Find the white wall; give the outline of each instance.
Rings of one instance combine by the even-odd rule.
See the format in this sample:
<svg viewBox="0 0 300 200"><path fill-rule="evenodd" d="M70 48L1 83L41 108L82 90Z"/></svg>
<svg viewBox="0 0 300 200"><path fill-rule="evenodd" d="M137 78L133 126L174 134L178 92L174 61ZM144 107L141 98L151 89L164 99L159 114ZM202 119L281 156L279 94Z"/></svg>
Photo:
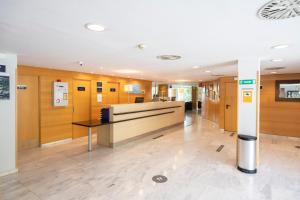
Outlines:
<svg viewBox="0 0 300 200"><path fill-rule="evenodd" d="M6 72L10 77L10 100L0 100L0 176L8 174L17 171L16 166L16 94L15 96L16 88L16 75L17 59L16 55L10 54L0 54L0 65L6 65Z"/></svg>

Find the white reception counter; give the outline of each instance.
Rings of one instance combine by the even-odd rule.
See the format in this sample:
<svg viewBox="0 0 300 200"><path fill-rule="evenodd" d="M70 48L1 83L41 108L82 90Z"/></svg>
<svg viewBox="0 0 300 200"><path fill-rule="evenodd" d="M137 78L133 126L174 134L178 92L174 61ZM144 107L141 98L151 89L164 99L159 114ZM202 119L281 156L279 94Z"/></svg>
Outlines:
<svg viewBox="0 0 300 200"><path fill-rule="evenodd" d="M171 102L150 102L146 103L126 104L118 104L110 106L110 123L102 126L98 128L98 144L112 147L116 145L136 138L146 134L150 134L158 130L177 124L184 123L184 102L180 101L173 101Z"/></svg>

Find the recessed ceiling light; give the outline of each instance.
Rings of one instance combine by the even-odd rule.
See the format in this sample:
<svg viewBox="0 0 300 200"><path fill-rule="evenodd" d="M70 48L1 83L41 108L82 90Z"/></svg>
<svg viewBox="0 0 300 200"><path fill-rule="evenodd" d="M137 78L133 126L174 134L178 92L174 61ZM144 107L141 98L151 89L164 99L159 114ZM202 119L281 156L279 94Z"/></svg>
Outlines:
<svg viewBox="0 0 300 200"><path fill-rule="evenodd" d="M201 82L204 80L199 80Z"/></svg>
<svg viewBox="0 0 300 200"><path fill-rule="evenodd" d="M177 60L181 58L181 56L177 55L161 55L156 57L159 59L164 60Z"/></svg>
<svg viewBox="0 0 300 200"><path fill-rule="evenodd" d="M271 71L278 70L285 69L285 67L268 67L270 68L265 68L265 70Z"/></svg>
<svg viewBox="0 0 300 200"><path fill-rule="evenodd" d="M269 73L273 74L277 74L277 72L275 71L273 71Z"/></svg>
<svg viewBox="0 0 300 200"><path fill-rule="evenodd" d="M140 71L132 69L119 69L121 70L116 70L117 73L131 74L135 74L140 73Z"/></svg>
<svg viewBox="0 0 300 200"><path fill-rule="evenodd" d="M106 30L105 29L102 25L90 23L86 23L88 24L85 24L85 28L87 28L89 30L99 32Z"/></svg>
<svg viewBox="0 0 300 200"><path fill-rule="evenodd" d="M194 66L191 68L196 69L200 68L198 67L200 66Z"/></svg>
<svg viewBox="0 0 300 200"><path fill-rule="evenodd" d="M212 71L207 70L204 72L209 73Z"/></svg>
<svg viewBox="0 0 300 200"><path fill-rule="evenodd" d="M190 82L190 80L187 80L182 79L178 80L175 80L175 82Z"/></svg>
<svg viewBox="0 0 300 200"><path fill-rule="evenodd" d="M283 61L283 59L279 59L281 58L277 59L272 59L271 62L279 62Z"/></svg>
<svg viewBox="0 0 300 200"><path fill-rule="evenodd" d="M145 49L147 46L147 45L140 43L142 44L138 44L137 47L141 50Z"/></svg>
<svg viewBox="0 0 300 200"><path fill-rule="evenodd" d="M281 49L286 48L290 45L284 44L279 44L281 45L277 45L270 47L273 49Z"/></svg>

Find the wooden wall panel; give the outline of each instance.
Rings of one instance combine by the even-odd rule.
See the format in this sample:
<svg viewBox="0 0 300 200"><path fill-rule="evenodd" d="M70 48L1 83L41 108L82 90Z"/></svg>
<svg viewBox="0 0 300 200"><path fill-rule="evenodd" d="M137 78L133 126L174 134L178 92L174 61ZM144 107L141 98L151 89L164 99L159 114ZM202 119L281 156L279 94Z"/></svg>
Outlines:
<svg viewBox="0 0 300 200"><path fill-rule="evenodd" d="M39 81L37 76L18 76L17 85L26 85L27 89L17 89L17 96L18 100L17 103L17 110L19 111L17 117L17 137L18 151L20 151L34 147L38 147L40 143L39 124Z"/></svg>
<svg viewBox="0 0 300 200"><path fill-rule="evenodd" d="M261 76L261 82L262 88L260 92L260 132L270 134L289 136L300 137L300 102L275 102L275 80L285 80L300 79L300 74L285 74L283 75L269 75Z"/></svg>
<svg viewBox="0 0 300 200"><path fill-rule="evenodd" d="M286 136L300 137L300 102L275 102L275 80L287 80L300 79L300 74L283 74L281 75L265 75L261 76L261 82L262 88L260 91L260 132L262 133L279 135ZM220 79L220 98L219 105L215 105L206 97L204 104L203 117L212 121L216 122L216 118L214 116L218 115L215 107L219 106L219 127L224 129L224 119L225 83L228 82L234 82L234 77L225 77ZM208 82L203 84L204 86L212 82Z"/></svg>
<svg viewBox="0 0 300 200"><path fill-rule="evenodd" d="M39 81L40 89L39 93L40 103L40 132L41 144L43 144L59 140L68 138L72 138L72 125L71 127L72 119L73 107L72 82L72 78L67 78L58 76L54 77L50 76L40 76L40 83ZM63 82L69 82L69 98L68 107L53 107L53 82L59 79Z"/></svg>
<svg viewBox="0 0 300 200"><path fill-rule="evenodd" d="M226 87L226 83L229 83L238 82L234 80L234 77L223 77L219 79L220 83L220 97L219 114L219 127L220 129L224 129L225 127L225 97Z"/></svg>
<svg viewBox="0 0 300 200"><path fill-rule="evenodd" d="M161 97L168 97L168 91L169 87L168 84L162 84L158 85L158 96Z"/></svg>
<svg viewBox="0 0 300 200"><path fill-rule="evenodd" d="M219 123L220 120L219 115L220 100L219 95L218 86L219 88L219 80L214 81L206 82L202 84L205 88L209 88L209 92L208 97L205 93L205 98L203 103L202 101L202 116L206 119L210 120L214 122Z"/></svg>
<svg viewBox="0 0 300 200"><path fill-rule="evenodd" d="M152 81L129 79L118 77L100 75L69 71L49 69L36 67L24 66L18 66L18 75L30 75L39 77L39 100L40 102L39 106L40 110L39 114L40 120L40 134L41 144L43 144L72 137L72 127L73 103L73 96L72 85L74 79L89 80L91 81L91 119L100 119L100 109L110 104L109 100L109 93L105 91L109 82L115 82L120 83L120 103L128 103L128 95L124 90L124 85L129 84L141 84L141 90L145 90L145 94L130 94L130 102L134 102L136 96L144 96L146 102L151 100ZM52 83L58 79L69 83L69 106L65 108L59 108L53 107L52 98ZM97 102L96 82L99 81L103 83L103 102Z"/></svg>

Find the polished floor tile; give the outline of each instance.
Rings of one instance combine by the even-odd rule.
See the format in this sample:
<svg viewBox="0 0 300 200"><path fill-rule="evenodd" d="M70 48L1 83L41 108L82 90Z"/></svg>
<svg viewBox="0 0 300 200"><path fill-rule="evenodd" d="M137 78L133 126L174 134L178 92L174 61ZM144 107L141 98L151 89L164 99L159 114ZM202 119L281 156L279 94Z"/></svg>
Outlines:
<svg viewBox="0 0 300 200"><path fill-rule="evenodd" d="M76 139L70 143L47 148L32 149L21 153L19 163L19 173L0 178L0 199L19 200L17 199L33 200L37 199L48 200L88 199L93 200L133 200L138 199L161 200L211 200L219 199L226 200L286 200L300 199L300 150L294 147L300 144L300 139L265 135L261 134L260 155L260 166L256 175L245 174L238 171L235 166L236 158L236 136L218 129L216 124L202 118L195 113L187 115L185 124L177 126L150 136L125 144L114 149L98 146L94 143L94 151L87 153L87 138ZM169 179L166 183L156 183L152 181L152 177L159 174L164 175ZM215 151L221 144L225 147L219 152ZM157 135L164 135L156 139L152 139Z"/></svg>

